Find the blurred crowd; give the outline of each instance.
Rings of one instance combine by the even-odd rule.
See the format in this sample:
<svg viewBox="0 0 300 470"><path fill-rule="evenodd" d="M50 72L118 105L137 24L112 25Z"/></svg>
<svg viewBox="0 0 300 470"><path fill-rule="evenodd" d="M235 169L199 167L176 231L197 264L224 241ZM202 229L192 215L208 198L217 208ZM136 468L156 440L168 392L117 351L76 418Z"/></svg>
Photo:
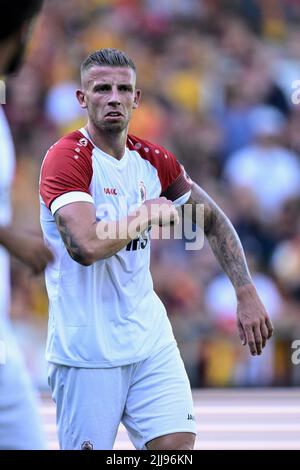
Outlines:
<svg viewBox="0 0 300 470"><path fill-rule="evenodd" d="M241 238L255 283L276 328L275 336L261 357L250 357L248 350L241 346L235 323L236 305L233 289L214 259L207 244L201 251L187 251L183 240L153 240L152 269L156 291L165 304L193 386L219 386L300 385L300 368L291 363L292 341L300 338L300 13L300 0L48 0L31 42L28 58L19 75L9 83L6 109L14 136L18 161L14 195L15 217L35 229L39 228L38 178L41 162L48 147L64 134L83 125L86 118L76 101L74 93L79 84L80 63L90 51L104 47L116 47L125 51L135 61L138 72L138 86L142 88L142 105L134 114L131 133L165 146L175 154L190 176L212 196L231 219ZM43 280L33 282L20 265L13 263L13 317L27 353L29 365L36 381L42 384L43 356L47 317L47 301Z"/></svg>

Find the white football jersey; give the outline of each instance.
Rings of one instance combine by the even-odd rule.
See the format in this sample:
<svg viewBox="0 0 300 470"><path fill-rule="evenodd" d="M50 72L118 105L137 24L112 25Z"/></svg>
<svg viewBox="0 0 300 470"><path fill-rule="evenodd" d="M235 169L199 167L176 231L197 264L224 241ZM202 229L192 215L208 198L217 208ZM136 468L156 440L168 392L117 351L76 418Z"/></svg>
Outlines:
<svg viewBox="0 0 300 470"><path fill-rule="evenodd" d="M0 105L0 225L6 225L10 223L11 219L11 213L10 194L13 178L15 166L15 157L14 148L11 135L7 121L3 110ZM0 245L0 317L7 316L9 312L10 304L10 265L8 252Z"/></svg>
<svg viewBox="0 0 300 470"><path fill-rule="evenodd" d="M41 224L46 242L55 253L55 261L46 268L46 282L49 299L49 325L46 356L48 361L78 367L113 367L140 361L174 341L172 330L163 304L154 292L150 269L150 240L148 232L139 237L110 258L98 261L90 266L82 266L70 257L59 234L54 218L55 212L66 204L81 201L94 204L98 220L116 220L126 216L135 207L139 206L147 199L157 198L162 195L183 205L190 196L191 182L186 176L183 168L171 153L159 146L129 135L124 156L118 160L105 153L91 142L85 130L81 129L65 136L50 148L45 157L42 167L40 181Z"/></svg>

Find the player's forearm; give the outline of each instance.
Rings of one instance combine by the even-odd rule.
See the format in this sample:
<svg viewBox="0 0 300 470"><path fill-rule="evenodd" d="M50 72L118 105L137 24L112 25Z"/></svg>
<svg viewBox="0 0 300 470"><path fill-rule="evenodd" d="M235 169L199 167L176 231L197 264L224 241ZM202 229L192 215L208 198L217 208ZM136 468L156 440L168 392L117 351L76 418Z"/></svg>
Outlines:
<svg viewBox="0 0 300 470"><path fill-rule="evenodd" d="M15 252L18 247L19 243L19 238L15 232L15 231L11 225L6 225L8 226L0 226L0 245L1 245L8 250L11 254L15 255Z"/></svg>
<svg viewBox="0 0 300 470"><path fill-rule="evenodd" d="M207 238L214 254L225 272L226 272L234 287L238 296L242 293L244 287L252 284L251 278L242 246L238 236L233 226L227 217L221 212L213 214L213 219L211 227L207 234Z"/></svg>
<svg viewBox="0 0 300 470"><path fill-rule="evenodd" d="M138 214L140 215L132 214L118 221L108 222L101 221L97 223L96 230L96 239L94 239L94 243L92 257L92 262L102 259L108 258L114 255L126 246L127 246L129 242L136 238L148 229L150 223L147 214Z"/></svg>
<svg viewBox="0 0 300 470"><path fill-rule="evenodd" d="M95 222L85 231L83 236L75 235L69 227L63 216L57 213L56 218L56 222L62 238L69 254L73 260L83 265L88 266L99 260L109 258L118 252L128 244L132 240L137 237L149 227L149 220L147 214L142 213L139 217L135 214L130 214L126 217L117 221L113 221L107 222L103 221Z"/></svg>
<svg viewBox="0 0 300 470"><path fill-rule="evenodd" d="M0 226L0 245L4 246L6 249L8 244L10 232L9 228L4 226Z"/></svg>
<svg viewBox="0 0 300 470"><path fill-rule="evenodd" d="M200 187L194 184L190 201L193 205L200 204L204 204L204 231L212 250L216 258L234 286L237 296L244 295L245 290L252 289L252 282L245 256L240 240L233 226L229 220L219 207L215 203Z"/></svg>

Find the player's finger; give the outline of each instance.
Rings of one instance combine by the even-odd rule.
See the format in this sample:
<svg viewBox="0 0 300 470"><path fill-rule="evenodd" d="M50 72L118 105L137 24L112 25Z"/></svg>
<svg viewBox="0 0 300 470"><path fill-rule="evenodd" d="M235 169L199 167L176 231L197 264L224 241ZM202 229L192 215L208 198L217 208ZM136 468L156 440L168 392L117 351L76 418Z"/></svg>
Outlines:
<svg viewBox="0 0 300 470"><path fill-rule="evenodd" d="M241 338L242 345L245 345L246 343L246 337L242 326L239 320L238 319L237 324L238 329L240 340Z"/></svg>
<svg viewBox="0 0 300 470"><path fill-rule="evenodd" d="M262 346L263 342L261 332L260 325L255 325L253 328L255 341L257 354L260 355L262 352Z"/></svg>
<svg viewBox="0 0 300 470"><path fill-rule="evenodd" d="M274 328L272 323L269 317L266 317L265 321L268 331L268 340L273 334Z"/></svg>
<svg viewBox="0 0 300 470"><path fill-rule="evenodd" d="M262 339L262 347L264 348L266 344L266 342L268 338L268 330L266 325L263 321L260 326L261 333Z"/></svg>
<svg viewBox="0 0 300 470"><path fill-rule="evenodd" d="M256 343L252 326L248 326L245 328L245 332L248 346L250 351L252 355L256 355L257 353L256 347Z"/></svg>

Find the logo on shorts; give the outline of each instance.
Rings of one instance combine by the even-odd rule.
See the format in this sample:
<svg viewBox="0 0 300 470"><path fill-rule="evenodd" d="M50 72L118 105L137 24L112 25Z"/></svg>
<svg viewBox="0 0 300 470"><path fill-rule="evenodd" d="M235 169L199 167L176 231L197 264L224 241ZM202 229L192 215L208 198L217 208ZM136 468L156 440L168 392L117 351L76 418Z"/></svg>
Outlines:
<svg viewBox="0 0 300 470"><path fill-rule="evenodd" d="M93 444L89 441L84 441L81 445L81 450L93 450Z"/></svg>
<svg viewBox="0 0 300 470"><path fill-rule="evenodd" d="M195 418L192 414L188 414L187 416L187 420L193 420L194 422Z"/></svg>

